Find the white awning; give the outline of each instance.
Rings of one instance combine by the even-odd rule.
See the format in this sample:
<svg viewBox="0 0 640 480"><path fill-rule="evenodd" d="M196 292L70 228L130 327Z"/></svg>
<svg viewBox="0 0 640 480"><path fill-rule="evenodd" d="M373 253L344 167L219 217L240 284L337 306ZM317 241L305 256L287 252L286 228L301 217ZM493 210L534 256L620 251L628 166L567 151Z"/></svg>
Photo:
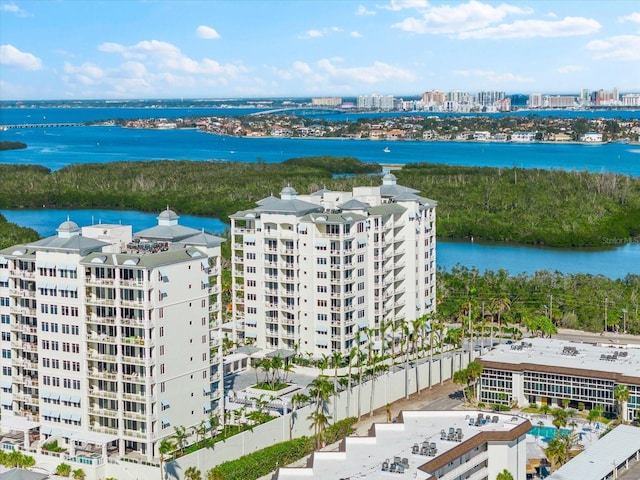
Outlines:
<svg viewBox="0 0 640 480"><path fill-rule="evenodd" d="M51 393L49 397L50 399L55 400L59 400L60 398L60 394L58 393Z"/></svg>
<svg viewBox="0 0 640 480"><path fill-rule="evenodd" d="M170 404L168 400L161 400L161 406L164 408L169 408L170 406Z"/></svg>
<svg viewBox="0 0 640 480"><path fill-rule="evenodd" d="M0 381L0 388L8 389L12 388L12 383L11 379L3 379L1 380Z"/></svg>
<svg viewBox="0 0 640 480"><path fill-rule="evenodd" d="M251 236L249 236L245 235L243 238L243 242L246 243L255 243L255 237Z"/></svg>
<svg viewBox="0 0 640 480"><path fill-rule="evenodd" d="M73 421L79 421L81 420L81 416L77 414L71 413L70 415L70 419Z"/></svg>
<svg viewBox="0 0 640 480"><path fill-rule="evenodd" d="M328 340L320 338L318 339L316 339L316 345L321 346L327 346L328 344Z"/></svg>
<svg viewBox="0 0 640 480"><path fill-rule="evenodd" d="M1 271L0 269L0 280L3 281L7 281L9 278L9 273L6 269L2 269Z"/></svg>
<svg viewBox="0 0 640 480"><path fill-rule="evenodd" d="M62 288L69 291L77 291L78 289L77 285L66 285Z"/></svg>
<svg viewBox="0 0 640 480"><path fill-rule="evenodd" d="M69 438L81 442L90 443L96 445L100 445L110 443L120 438L116 435L112 435L86 431L80 432L74 432L69 435Z"/></svg>
<svg viewBox="0 0 640 480"><path fill-rule="evenodd" d="M9 262L8 259L2 256L0 256L0 265L8 265Z"/></svg>
<svg viewBox="0 0 640 480"><path fill-rule="evenodd" d="M62 412L60 415L61 418L65 420L70 420L71 418L71 414L67 412Z"/></svg>
<svg viewBox="0 0 640 480"><path fill-rule="evenodd" d="M367 241L364 239L359 239L358 242L358 246L361 247L365 246L367 245Z"/></svg>
<svg viewBox="0 0 640 480"><path fill-rule="evenodd" d="M12 405L12 398L10 398L3 396L0 402L0 404L6 407L11 407Z"/></svg>
<svg viewBox="0 0 640 480"><path fill-rule="evenodd" d="M71 397L69 394L65 393L63 393L62 395L61 393L60 399L61 401L68 402L70 401Z"/></svg>
<svg viewBox="0 0 640 480"><path fill-rule="evenodd" d="M299 226L298 224L298 232L302 233L306 233L308 228L308 225L304 224L300 224Z"/></svg>
<svg viewBox="0 0 640 480"><path fill-rule="evenodd" d="M207 260L201 260L201 264L204 269L208 269L210 268Z"/></svg>
<svg viewBox="0 0 640 480"><path fill-rule="evenodd" d="M3 429L14 430L18 430L23 431L38 427L39 423L28 420L23 417L9 415L6 411L5 414L0 421L0 425Z"/></svg>
<svg viewBox="0 0 640 480"><path fill-rule="evenodd" d="M204 406L204 412L207 413L211 412L212 408L210 404L205 403Z"/></svg>
<svg viewBox="0 0 640 480"><path fill-rule="evenodd" d="M70 397L70 401L73 403L80 403L81 399L81 397L79 396L71 395Z"/></svg>
<svg viewBox="0 0 640 480"><path fill-rule="evenodd" d="M52 430L51 427L41 426L40 429L40 433L43 434L51 434Z"/></svg>
<svg viewBox="0 0 640 480"><path fill-rule="evenodd" d="M320 324L316 326L316 331L320 333L327 333L328 329L326 325L320 325Z"/></svg>
<svg viewBox="0 0 640 480"><path fill-rule="evenodd" d="M328 246L328 242L329 241L325 240L318 239L314 241L314 246L317 247L326 247Z"/></svg>
<svg viewBox="0 0 640 480"><path fill-rule="evenodd" d="M203 393L206 395L210 395L211 391L211 387L209 386L205 386L207 387L203 387Z"/></svg>

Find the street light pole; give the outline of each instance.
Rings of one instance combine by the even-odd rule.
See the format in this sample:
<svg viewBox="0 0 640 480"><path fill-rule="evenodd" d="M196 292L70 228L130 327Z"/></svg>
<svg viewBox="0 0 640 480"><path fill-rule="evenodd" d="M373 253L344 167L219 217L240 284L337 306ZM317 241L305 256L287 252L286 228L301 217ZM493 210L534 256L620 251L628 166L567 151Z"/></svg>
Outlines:
<svg viewBox="0 0 640 480"><path fill-rule="evenodd" d="M626 334L626 327L627 309L625 308L622 309L623 317L623 333Z"/></svg>

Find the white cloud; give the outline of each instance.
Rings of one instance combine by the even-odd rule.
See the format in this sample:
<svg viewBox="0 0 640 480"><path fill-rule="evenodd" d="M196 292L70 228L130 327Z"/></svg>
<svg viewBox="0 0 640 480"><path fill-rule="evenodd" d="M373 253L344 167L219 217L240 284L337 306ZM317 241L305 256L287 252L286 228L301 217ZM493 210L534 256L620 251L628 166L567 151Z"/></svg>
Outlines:
<svg viewBox="0 0 640 480"><path fill-rule="evenodd" d="M351 37L356 38L362 38L362 34L356 31L352 31L350 34Z"/></svg>
<svg viewBox="0 0 640 480"><path fill-rule="evenodd" d="M198 27L197 26L196 33L199 38L206 39L216 39L221 38L219 34L216 30L212 28L207 26L202 25Z"/></svg>
<svg viewBox="0 0 640 480"><path fill-rule="evenodd" d="M417 18L409 17L391 26L409 32L423 34L455 34L485 28L501 21L509 15L520 15L533 13L530 9L504 4L496 6L485 4L475 0L470 0L469 2L452 6L446 5L431 7L423 11L422 16Z"/></svg>
<svg viewBox="0 0 640 480"><path fill-rule="evenodd" d="M567 17L559 21L536 20L519 20L509 24L504 24L494 27L489 27L467 32L461 32L457 37L463 39L505 39L541 37L548 38L564 37L580 35L588 35L596 32L602 27L596 20L579 17Z"/></svg>
<svg viewBox="0 0 640 480"><path fill-rule="evenodd" d="M526 77L510 73L501 73L490 70L457 70L452 73L457 76L466 77L476 77L485 79L495 83L507 82L512 83L530 83L534 81L534 79L530 77Z"/></svg>
<svg viewBox="0 0 640 480"><path fill-rule="evenodd" d="M364 5L359 5L357 11L356 10L356 15L376 15L376 11L372 10L368 10Z"/></svg>
<svg viewBox="0 0 640 480"><path fill-rule="evenodd" d="M39 58L30 53L20 51L12 45L8 44L0 46L0 64L18 68L23 70L36 71L42 69L42 62Z"/></svg>
<svg viewBox="0 0 640 480"><path fill-rule="evenodd" d="M321 72L329 75L332 80L351 82L358 82L372 84L391 80L409 82L416 81L415 75L411 72L376 60L371 66L359 67L341 67L334 64L328 59L323 59L317 62L317 66Z"/></svg>
<svg viewBox="0 0 640 480"><path fill-rule="evenodd" d="M640 61L640 35L621 35L608 38L604 40L596 40L592 41L587 44L587 49L594 52L594 59L599 60L603 60L608 59L612 60L633 61Z"/></svg>
<svg viewBox="0 0 640 480"><path fill-rule="evenodd" d="M380 8L394 11L398 11L406 9L414 9L427 8L428 4L427 0L391 0L389 5Z"/></svg>
<svg viewBox="0 0 640 480"><path fill-rule="evenodd" d="M558 72L562 74L585 71L586 67L579 65L566 65L557 69Z"/></svg>
<svg viewBox="0 0 640 480"><path fill-rule="evenodd" d="M26 12L27 11L21 9L20 7L14 4L0 4L0 11L9 12L21 17L26 17L30 15Z"/></svg>
<svg viewBox="0 0 640 480"><path fill-rule="evenodd" d="M631 14L626 16L621 17L620 16L618 20L621 22L627 22L627 21L636 23L640 23L640 12L635 12Z"/></svg>
<svg viewBox="0 0 640 480"><path fill-rule="evenodd" d="M302 34L297 37L301 39L319 38L324 36L326 32L327 31L313 29L309 30Z"/></svg>

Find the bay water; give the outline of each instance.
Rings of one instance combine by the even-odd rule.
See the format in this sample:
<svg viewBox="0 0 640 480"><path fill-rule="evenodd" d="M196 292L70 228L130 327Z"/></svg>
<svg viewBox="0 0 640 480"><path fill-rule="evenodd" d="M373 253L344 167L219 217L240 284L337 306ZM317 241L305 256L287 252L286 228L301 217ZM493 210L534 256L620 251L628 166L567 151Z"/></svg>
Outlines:
<svg viewBox="0 0 640 480"><path fill-rule="evenodd" d="M640 145L617 143L598 145L560 144L524 144L498 143L346 140L338 139L240 138L208 134L195 130L151 130L129 129L112 126L92 126L37 128L26 126L0 131L0 140L22 141L28 145L27 149L0 152L0 163L41 165L53 170L74 164L151 160L180 160L244 162L278 162L291 158L320 155L347 156L381 164L438 163L454 165L579 170L620 173L640 178ZM459 264L484 270L506 269L512 274L531 273L538 270L599 274L618 279L629 273L640 273L640 244L615 245L606 249L556 249L438 240L438 264L446 268ZM251 113L250 109L184 109L48 108L0 109L0 124L70 123L118 118L173 118L200 115L239 115ZM99 222L132 224L135 231L154 225L156 214L102 210L89 211L37 210L33 211L2 211L9 221L33 228L42 235L51 235L67 215L81 226ZM181 224L214 232L221 232L227 226L218 219L182 216ZM628 118L636 112L624 112Z"/></svg>

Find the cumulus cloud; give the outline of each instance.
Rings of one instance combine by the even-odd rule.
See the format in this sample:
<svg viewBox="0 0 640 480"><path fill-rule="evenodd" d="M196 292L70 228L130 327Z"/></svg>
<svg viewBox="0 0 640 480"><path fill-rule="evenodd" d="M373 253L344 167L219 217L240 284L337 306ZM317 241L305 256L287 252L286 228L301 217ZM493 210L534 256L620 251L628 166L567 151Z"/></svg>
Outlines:
<svg viewBox="0 0 640 480"><path fill-rule="evenodd" d="M330 33L334 32L334 33L344 31L338 27L333 26L328 28L318 29L314 29L308 30L302 34L297 37L300 39L307 39L318 38L323 37Z"/></svg>
<svg viewBox="0 0 640 480"><path fill-rule="evenodd" d="M457 70L452 73L457 76L466 77L476 77L485 79L495 83L507 82L512 83L530 83L534 81L534 79L530 77L526 77L507 72L503 73L497 72L490 70Z"/></svg>
<svg viewBox="0 0 640 480"><path fill-rule="evenodd" d="M356 10L356 15L376 15L376 11L372 10L368 10L364 5L359 5L357 11Z"/></svg>
<svg viewBox="0 0 640 480"><path fill-rule="evenodd" d="M527 38L541 37L548 38L563 37L592 34L598 31L601 27L600 23L595 20L581 17L567 17L559 21L536 20L519 20L509 24L503 24L493 27L484 28L472 31L462 32L457 35L460 39L504 39Z"/></svg>
<svg viewBox="0 0 640 480"><path fill-rule="evenodd" d="M566 65L557 69L558 72L562 74L574 73L575 72L585 71L586 67L579 65Z"/></svg>
<svg viewBox="0 0 640 480"><path fill-rule="evenodd" d="M506 4L501 4L496 6L485 4L475 0L463 4L447 5L430 7L422 11L420 17L409 17L391 26L404 31L421 34L455 34L485 28L501 21L509 15L520 15L533 13L530 9Z"/></svg>
<svg viewBox="0 0 640 480"><path fill-rule="evenodd" d="M381 7L385 9L394 11L398 11L406 9L414 9L427 8L428 4L427 0L391 0L389 5Z"/></svg>
<svg viewBox="0 0 640 480"><path fill-rule="evenodd" d="M12 45L8 44L0 46L0 64L18 68L23 70L36 71L42 69L42 64L41 59L30 53L21 51Z"/></svg>
<svg viewBox="0 0 640 480"><path fill-rule="evenodd" d="M16 15L21 17L25 17L29 16L29 14L18 6L12 3L10 4L0 4L0 11L2 11L15 14Z"/></svg>
<svg viewBox="0 0 640 480"><path fill-rule="evenodd" d="M411 72L401 68L392 66L383 62L375 61L371 66L355 67L343 67L328 59L322 59L316 64L320 71L327 74L334 80L372 84L392 80L407 82L415 81L417 77Z"/></svg>
<svg viewBox="0 0 640 480"><path fill-rule="evenodd" d="M587 44L587 49L595 53L593 59L600 60L640 61L640 35L621 35L607 38L603 40L596 40L592 41Z"/></svg>
<svg viewBox="0 0 640 480"><path fill-rule="evenodd" d="M631 14L626 16L621 17L620 16L618 20L622 23L627 22L640 23L640 12L635 12Z"/></svg>
<svg viewBox="0 0 640 480"><path fill-rule="evenodd" d="M356 38L362 38L362 34L356 31L352 31L350 34L351 37Z"/></svg>
<svg viewBox="0 0 640 480"><path fill-rule="evenodd" d="M207 26L201 25L196 29L196 33L199 38L206 39L216 39L221 38L219 34L216 30L212 28Z"/></svg>

